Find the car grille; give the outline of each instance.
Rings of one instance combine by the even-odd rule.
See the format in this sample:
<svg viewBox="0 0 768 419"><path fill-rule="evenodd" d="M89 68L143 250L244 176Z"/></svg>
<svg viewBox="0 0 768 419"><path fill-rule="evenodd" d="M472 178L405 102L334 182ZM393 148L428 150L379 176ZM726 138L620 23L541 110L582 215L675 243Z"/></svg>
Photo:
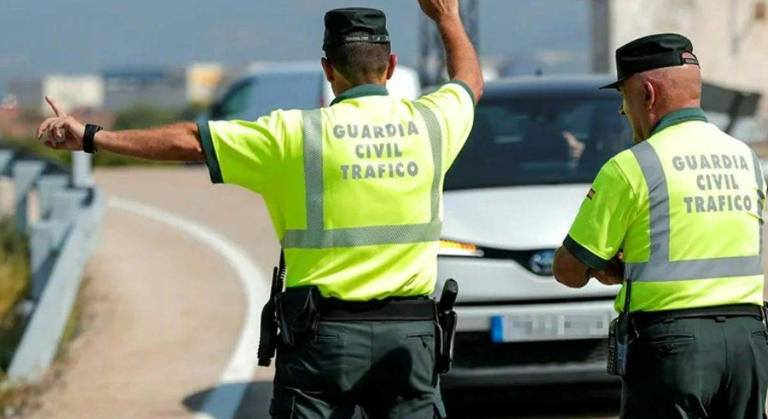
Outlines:
<svg viewBox="0 0 768 419"><path fill-rule="evenodd" d="M605 362L607 358L608 339L604 339L527 342L495 343L490 340L489 332L467 332L457 333L454 352L454 366L467 368L503 367L574 363L592 363Z"/></svg>

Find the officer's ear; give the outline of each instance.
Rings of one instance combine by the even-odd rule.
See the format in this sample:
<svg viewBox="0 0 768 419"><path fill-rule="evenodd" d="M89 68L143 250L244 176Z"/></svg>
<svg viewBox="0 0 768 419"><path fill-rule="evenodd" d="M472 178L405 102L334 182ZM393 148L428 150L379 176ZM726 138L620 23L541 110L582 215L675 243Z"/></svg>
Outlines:
<svg viewBox="0 0 768 419"><path fill-rule="evenodd" d="M648 79L644 80L643 81L644 98L646 109L651 110L655 104L656 100L658 96L656 90L654 86Z"/></svg>
<svg viewBox="0 0 768 419"><path fill-rule="evenodd" d="M326 79L329 83L333 82L335 78L334 70L332 64L327 58L323 57L321 59L321 63Z"/></svg>
<svg viewBox="0 0 768 419"><path fill-rule="evenodd" d="M398 56L394 54L390 54L388 66L386 76L386 80L390 80L393 75L394 72L398 62Z"/></svg>

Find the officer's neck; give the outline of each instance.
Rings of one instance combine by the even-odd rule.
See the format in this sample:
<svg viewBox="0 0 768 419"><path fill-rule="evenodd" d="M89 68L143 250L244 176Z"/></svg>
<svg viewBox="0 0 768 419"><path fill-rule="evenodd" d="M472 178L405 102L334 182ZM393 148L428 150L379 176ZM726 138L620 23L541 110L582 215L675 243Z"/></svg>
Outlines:
<svg viewBox="0 0 768 419"><path fill-rule="evenodd" d="M699 98L690 98L692 99L681 100L661 101L648 113L648 117L643 125L643 138L647 139L663 118L671 113L682 109L691 108L701 108L701 102Z"/></svg>
<svg viewBox="0 0 768 419"><path fill-rule="evenodd" d="M338 96L351 89L359 86L366 85L371 85L386 86L387 79L385 75L381 77L363 77L353 83L349 81L342 77L339 77L331 83L332 85L332 89L335 95Z"/></svg>

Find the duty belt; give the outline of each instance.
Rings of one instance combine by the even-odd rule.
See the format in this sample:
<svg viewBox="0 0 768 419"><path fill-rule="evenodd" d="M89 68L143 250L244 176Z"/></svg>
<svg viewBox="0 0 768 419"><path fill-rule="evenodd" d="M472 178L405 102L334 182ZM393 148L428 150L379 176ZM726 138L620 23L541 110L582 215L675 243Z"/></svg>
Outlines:
<svg viewBox="0 0 768 419"><path fill-rule="evenodd" d="M427 297L408 297L406 298L390 298L381 300L363 301L348 301L331 298L321 298L319 302L319 321L408 321L431 320L437 320L436 303Z"/></svg>
<svg viewBox="0 0 768 419"><path fill-rule="evenodd" d="M762 307L751 304L735 304L733 305L728 305L687 309L668 310L651 312L639 311L630 314L630 318L636 326L640 327L660 322L686 318L694 318L743 317L748 316L763 319L764 315Z"/></svg>

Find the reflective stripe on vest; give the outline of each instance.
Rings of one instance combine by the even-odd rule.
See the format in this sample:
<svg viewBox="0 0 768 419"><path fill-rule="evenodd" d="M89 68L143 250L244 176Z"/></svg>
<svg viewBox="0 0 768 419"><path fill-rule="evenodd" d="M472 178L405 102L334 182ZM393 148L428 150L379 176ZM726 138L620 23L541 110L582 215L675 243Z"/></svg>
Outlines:
<svg viewBox="0 0 768 419"><path fill-rule="evenodd" d="M752 149L753 162L756 182L758 186L758 202L757 207L760 229L759 235L760 239L760 253L762 256L763 250L763 240L762 227L764 223L764 219L762 215L763 207L766 197L765 192L765 178L763 177L763 173L761 169L761 164L758 156Z"/></svg>
<svg viewBox="0 0 768 419"><path fill-rule="evenodd" d="M640 166L647 185L649 196L650 250L649 262L641 263L627 263L625 267L625 278L633 281L652 282L719 278L724 277L758 275L762 274L760 255L754 256L731 257L670 261L670 225L669 198L667 182L659 156L650 144L646 141L635 146L631 149ZM762 201L765 197L763 190L764 179L762 179L758 158L753 155L756 179L759 189L758 216L761 221L758 225L760 230L760 254L762 254Z"/></svg>
<svg viewBox="0 0 768 419"><path fill-rule="evenodd" d="M425 242L439 240L442 224L439 219L440 197L440 184L442 177L442 134L438 121L433 112L424 105L415 104L416 109L424 120L430 142L433 159L434 175L431 188L431 215L429 223L361 227L333 229L325 229L324 221L323 150L322 116L321 109L302 111L303 124L304 146L303 152L305 177L307 230L286 230L282 243L284 248L323 248Z"/></svg>

